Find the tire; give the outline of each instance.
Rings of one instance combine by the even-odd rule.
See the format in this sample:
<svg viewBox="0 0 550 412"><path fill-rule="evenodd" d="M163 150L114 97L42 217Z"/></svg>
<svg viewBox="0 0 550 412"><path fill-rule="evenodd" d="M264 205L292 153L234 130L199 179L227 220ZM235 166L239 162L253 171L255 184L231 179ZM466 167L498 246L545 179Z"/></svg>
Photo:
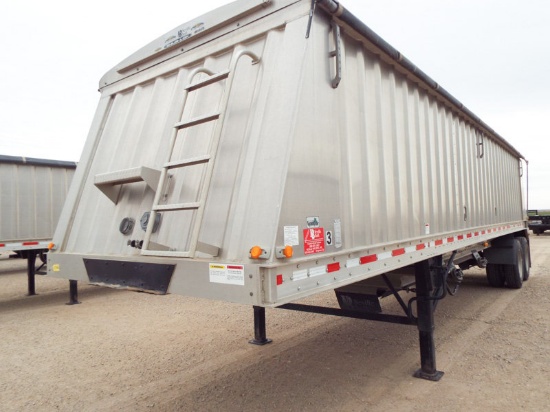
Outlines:
<svg viewBox="0 0 550 412"><path fill-rule="evenodd" d="M530 254L530 249L528 240L524 237L520 237L518 238L521 244L523 253L524 269L523 277L523 281L527 281L529 279L531 263Z"/></svg>
<svg viewBox="0 0 550 412"><path fill-rule="evenodd" d="M503 265L504 270L505 282L508 288L516 289L520 289L523 284L525 263L524 260L524 253L522 249L521 243L519 239L515 238L513 241L513 259L514 263L507 265Z"/></svg>
<svg viewBox="0 0 550 412"><path fill-rule="evenodd" d="M486 268L486 272L487 280L490 286L495 287L503 287L505 284L505 278L503 269L503 265L498 264L494 264L488 263Z"/></svg>
<svg viewBox="0 0 550 412"><path fill-rule="evenodd" d="M38 256L39 256L40 261L45 264L47 263L47 257L46 253L48 252L41 251Z"/></svg>

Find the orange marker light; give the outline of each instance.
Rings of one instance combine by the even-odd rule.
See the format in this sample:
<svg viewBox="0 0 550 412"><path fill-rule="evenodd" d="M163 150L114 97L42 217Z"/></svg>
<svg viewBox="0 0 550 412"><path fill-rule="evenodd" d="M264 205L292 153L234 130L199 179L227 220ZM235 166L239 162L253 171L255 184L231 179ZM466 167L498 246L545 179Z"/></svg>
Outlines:
<svg viewBox="0 0 550 412"><path fill-rule="evenodd" d="M286 246L285 246L282 252L285 257L287 258L291 258L293 255L293 250L292 246L288 245Z"/></svg>
<svg viewBox="0 0 550 412"><path fill-rule="evenodd" d="M55 244L52 242L51 241L48 245L48 250L53 250L55 248Z"/></svg>
<svg viewBox="0 0 550 412"><path fill-rule="evenodd" d="M263 250L261 247L257 246L253 246L250 250L250 257L253 259L259 259L262 254L263 254Z"/></svg>

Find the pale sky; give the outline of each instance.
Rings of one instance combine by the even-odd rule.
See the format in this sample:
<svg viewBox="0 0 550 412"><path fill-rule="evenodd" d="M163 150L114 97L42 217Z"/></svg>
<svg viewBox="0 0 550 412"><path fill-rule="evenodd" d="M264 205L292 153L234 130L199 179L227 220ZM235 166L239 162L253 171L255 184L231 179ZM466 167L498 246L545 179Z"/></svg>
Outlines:
<svg viewBox="0 0 550 412"><path fill-rule="evenodd" d="M461 102L509 142L529 160L529 208L550 209L550 133L547 124L550 119L550 2L546 0L415 0L341 0L342 4ZM99 99L98 84L100 77L122 60L148 43L179 25L228 2L223 0L141 2L134 0L96 0L92 3L57 0L43 1L33 0L25 1L5 0L0 7L0 42L2 53L0 69L0 154L7 155L78 161Z"/></svg>

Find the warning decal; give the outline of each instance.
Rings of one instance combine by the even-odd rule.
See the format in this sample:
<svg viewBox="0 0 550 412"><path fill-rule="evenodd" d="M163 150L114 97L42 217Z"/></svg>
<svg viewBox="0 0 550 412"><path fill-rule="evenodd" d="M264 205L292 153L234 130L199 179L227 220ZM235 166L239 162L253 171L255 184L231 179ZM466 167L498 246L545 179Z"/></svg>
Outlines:
<svg viewBox="0 0 550 412"><path fill-rule="evenodd" d="M304 253L305 255L325 252L325 239L324 228L311 228L307 229L303 229L304 241Z"/></svg>
<svg viewBox="0 0 550 412"><path fill-rule="evenodd" d="M209 266L209 274L210 282L217 283L229 284L238 285L244 285L244 265L233 265L217 264L211 263Z"/></svg>

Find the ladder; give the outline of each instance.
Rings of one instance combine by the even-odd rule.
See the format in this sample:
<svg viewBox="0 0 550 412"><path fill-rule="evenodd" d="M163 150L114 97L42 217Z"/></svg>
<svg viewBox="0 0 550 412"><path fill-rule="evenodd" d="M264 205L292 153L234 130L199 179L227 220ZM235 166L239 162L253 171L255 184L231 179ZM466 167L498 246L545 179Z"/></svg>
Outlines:
<svg viewBox="0 0 550 412"><path fill-rule="evenodd" d="M215 160L219 144L232 85L237 64L241 57L246 55L252 59L252 64L257 64L260 60L256 54L248 50L239 50L232 58L228 70L216 73L204 67L195 68L188 76L188 84L184 89L183 102L179 117L180 121L174 125L170 140L170 147L167 161L161 168L158 184L149 218L147 227L140 255L153 256L177 257L194 258L197 251L216 257L220 251L218 247L199 242L199 237L208 191L213 173ZM156 243L151 240L154 225L152 223L160 212L187 211L194 211L194 220L190 228L190 239L188 245L188 250L181 251L173 250L167 246ZM163 191L169 178L169 170L206 164L206 168L202 186L199 191L199 199L195 202L167 204L160 204ZM211 138L209 153L205 155L173 161L172 156L180 130L192 128L205 123L216 122ZM217 112L204 115L183 121L188 94L219 82L226 79L225 85ZM194 77L201 72L209 76L193 84Z"/></svg>

